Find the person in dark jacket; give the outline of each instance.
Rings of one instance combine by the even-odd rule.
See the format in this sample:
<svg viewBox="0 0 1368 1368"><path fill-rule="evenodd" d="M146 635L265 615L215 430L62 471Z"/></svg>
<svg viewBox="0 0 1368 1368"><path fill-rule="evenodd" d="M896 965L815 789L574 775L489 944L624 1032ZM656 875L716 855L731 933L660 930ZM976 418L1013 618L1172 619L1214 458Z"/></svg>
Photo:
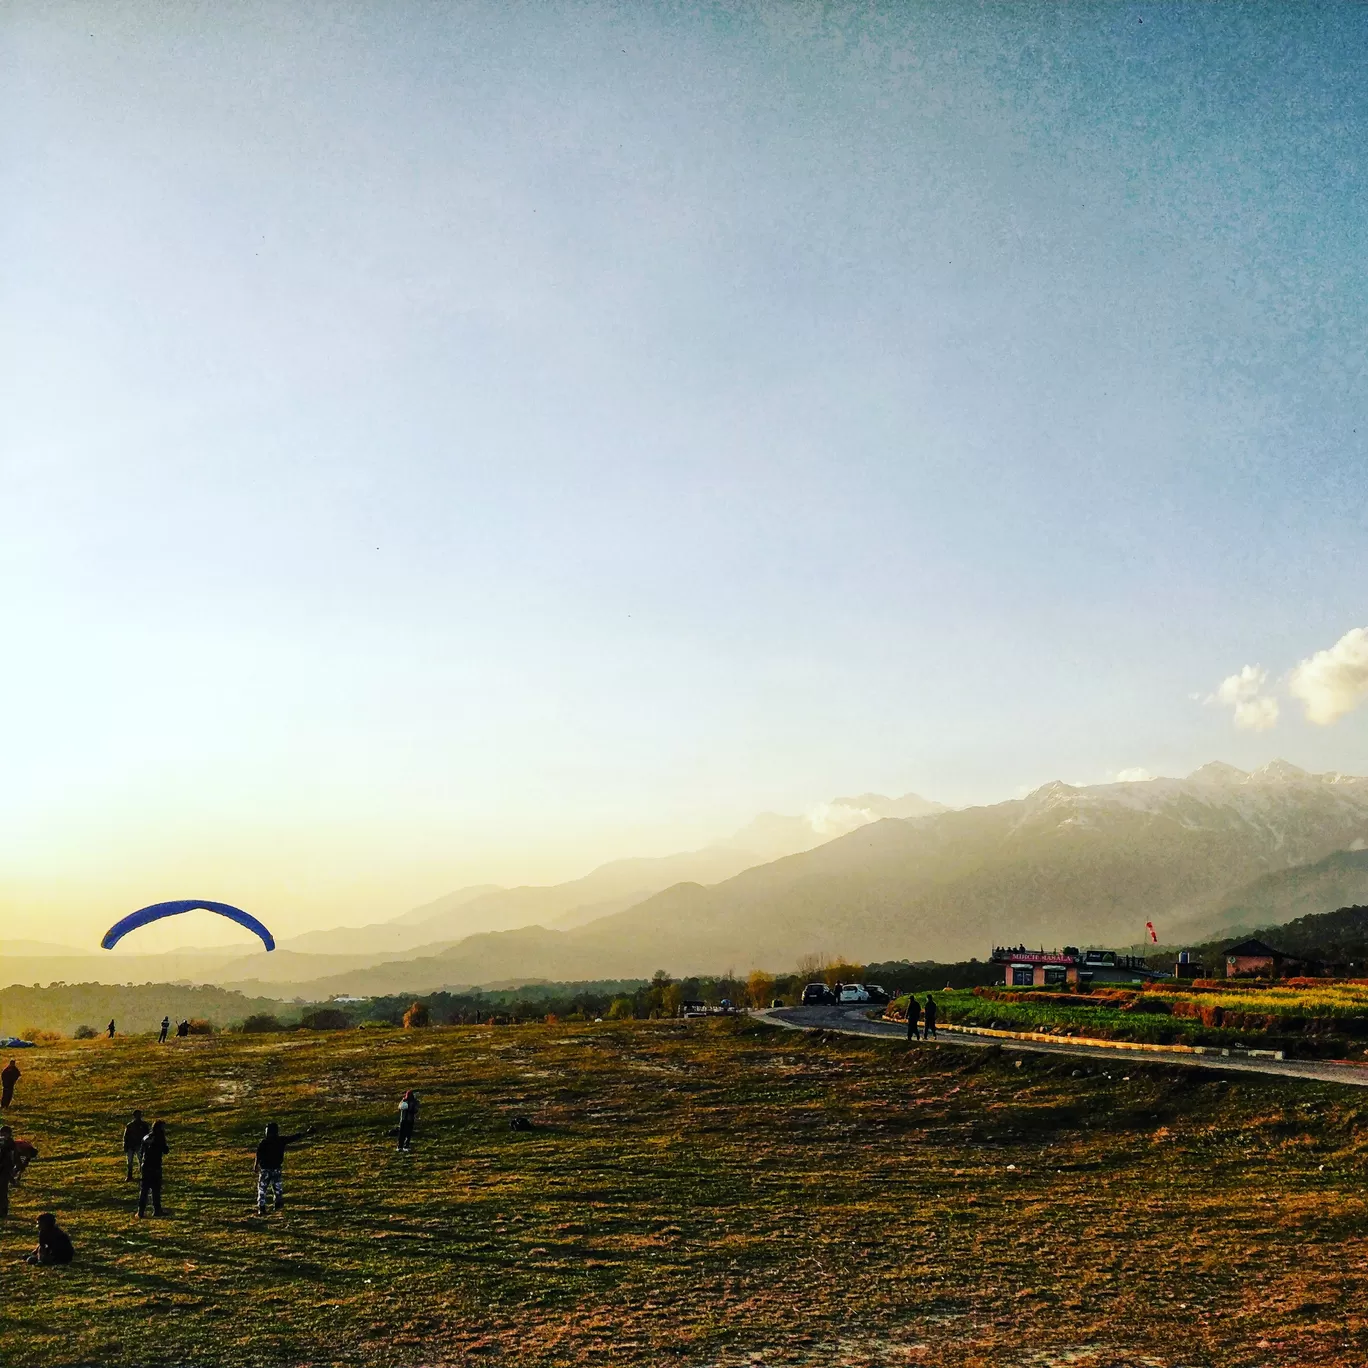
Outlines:
<svg viewBox="0 0 1368 1368"><path fill-rule="evenodd" d="M281 1135L277 1123L271 1122L266 1127L264 1136L256 1148L254 1170L257 1177L257 1215L266 1215L268 1193L274 1193L274 1210L283 1210L283 1163L287 1147L313 1134L314 1129L311 1125L301 1132L286 1136Z"/></svg>
<svg viewBox="0 0 1368 1368"><path fill-rule="evenodd" d="M410 1148L420 1101L415 1092L410 1089L405 1092L399 1105L399 1121L397 1150L407 1152Z"/></svg>
<svg viewBox="0 0 1368 1368"><path fill-rule="evenodd" d="M123 1133L123 1147L126 1160L126 1181L132 1181L135 1165L138 1161L142 1143L149 1132L150 1126L144 1119L140 1110L135 1110Z"/></svg>
<svg viewBox="0 0 1368 1368"><path fill-rule="evenodd" d="M0 1108L8 1108L12 1103L15 1086L21 1076L21 1072L15 1060L11 1058L3 1070L0 1070Z"/></svg>
<svg viewBox="0 0 1368 1368"><path fill-rule="evenodd" d="M177 1038L185 1038L189 1036L190 1032L189 1023L188 1019L184 1019L178 1023L176 1030Z"/></svg>
<svg viewBox="0 0 1368 1368"><path fill-rule="evenodd" d="M929 1039L936 1038L936 1024L938 1013L938 1007L933 997L928 993L924 1011L924 1019L925 1023L924 1038Z"/></svg>
<svg viewBox="0 0 1368 1368"><path fill-rule="evenodd" d="M139 1152L139 1161L141 1176L138 1210L138 1218L144 1218L149 1197L153 1204L153 1215L158 1218L164 1215L162 1204L163 1158L169 1151L165 1130L165 1121L157 1120L142 1141Z"/></svg>
<svg viewBox="0 0 1368 1368"><path fill-rule="evenodd" d="M170 1026L169 1016L164 1016L160 1025L160 1030L158 1039L158 1043L166 1043Z"/></svg>
<svg viewBox="0 0 1368 1368"><path fill-rule="evenodd" d="M15 1180L17 1164L17 1149L10 1127L4 1125L0 1130L0 1221L8 1217L10 1189Z"/></svg>
<svg viewBox="0 0 1368 1368"><path fill-rule="evenodd" d="M920 1038L918 1024L921 1012L920 1005L914 995L909 995L906 1015L907 1029L907 1040L912 1041Z"/></svg>
<svg viewBox="0 0 1368 1368"><path fill-rule="evenodd" d="M115 1022L112 1018L107 1027L107 1038L112 1039L115 1035Z"/></svg>
<svg viewBox="0 0 1368 1368"><path fill-rule="evenodd" d="M67 1265L73 1261L74 1247L67 1233L58 1226L54 1215L50 1212L44 1212L37 1217L38 1239L37 1247L25 1258L25 1263L44 1266Z"/></svg>

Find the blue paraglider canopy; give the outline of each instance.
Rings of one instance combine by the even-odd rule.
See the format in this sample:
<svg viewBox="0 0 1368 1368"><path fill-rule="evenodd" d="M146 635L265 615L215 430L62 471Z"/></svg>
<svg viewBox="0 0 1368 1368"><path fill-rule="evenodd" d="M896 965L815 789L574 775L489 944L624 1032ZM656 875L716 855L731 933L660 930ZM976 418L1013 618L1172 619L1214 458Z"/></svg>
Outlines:
<svg viewBox="0 0 1368 1368"><path fill-rule="evenodd" d="M111 949L128 933L155 921L196 909L208 910L236 922L260 937L268 952L275 949L275 940L268 928L248 913L231 905L204 900L174 900L146 906L121 919L106 933L101 943L103 949Z"/></svg>

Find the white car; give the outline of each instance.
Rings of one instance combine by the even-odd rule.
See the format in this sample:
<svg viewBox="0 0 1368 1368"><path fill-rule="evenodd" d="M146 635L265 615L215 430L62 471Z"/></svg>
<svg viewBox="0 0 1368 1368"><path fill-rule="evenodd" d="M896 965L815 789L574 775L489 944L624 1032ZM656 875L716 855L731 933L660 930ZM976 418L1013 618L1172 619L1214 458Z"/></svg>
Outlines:
<svg viewBox="0 0 1368 1368"><path fill-rule="evenodd" d="M859 984L842 984L839 989L837 1001L842 1004L864 1004L872 1001L871 996L864 986Z"/></svg>

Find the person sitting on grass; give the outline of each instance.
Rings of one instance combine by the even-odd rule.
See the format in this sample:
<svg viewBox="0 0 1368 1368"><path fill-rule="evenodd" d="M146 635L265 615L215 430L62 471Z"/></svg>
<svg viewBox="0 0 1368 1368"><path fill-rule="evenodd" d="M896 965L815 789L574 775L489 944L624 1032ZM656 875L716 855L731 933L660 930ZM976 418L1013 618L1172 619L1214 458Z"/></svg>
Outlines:
<svg viewBox="0 0 1368 1368"><path fill-rule="evenodd" d="M266 1127L264 1136L256 1148L254 1170L257 1177L257 1214L264 1217L266 1213L268 1193L274 1193L274 1210L283 1210L283 1164L286 1147L313 1134L314 1127L310 1126L298 1133L282 1137L277 1122L270 1122Z"/></svg>
<svg viewBox="0 0 1368 1368"><path fill-rule="evenodd" d="M67 1265L73 1261L74 1249L71 1239L57 1224L54 1213L45 1212L37 1216L38 1244L26 1258L25 1263L44 1266Z"/></svg>

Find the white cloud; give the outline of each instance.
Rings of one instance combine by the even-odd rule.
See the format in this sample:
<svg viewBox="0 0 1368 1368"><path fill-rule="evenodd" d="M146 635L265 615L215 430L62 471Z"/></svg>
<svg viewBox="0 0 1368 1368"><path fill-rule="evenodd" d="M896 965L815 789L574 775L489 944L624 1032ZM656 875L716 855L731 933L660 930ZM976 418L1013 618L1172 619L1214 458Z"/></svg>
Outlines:
<svg viewBox="0 0 1368 1368"><path fill-rule="evenodd" d="M1227 677L1212 695L1206 698L1205 702L1234 707L1234 724L1241 729L1263 731L1270 729L1277 721L1279 714L1278 700L1262 693L1268 672L1258 665L1245 665L1239 673Z"/></svg>
<svg viewBox="0 0 1368 1368"><path fill-rule="evenodd" d="M808 823L816 834L830 838L850 832L877 819L877 815L869 809L853 807L837 803L820 803L807 814Z"/></svg>
<svg viewBox="0 0 1368 1368"><path fill-rule="evenodd" d="M1368 627L1348 630L1331 648L1319 651L1299 664L1292 672L1288 685L1290 693L1304 703L1306 719L1318 725L1331 725L1368 699Z"/></svg>
<svg viewBox="0 0 1368 1368"><path fill-rule="evenodd" d="M1119 770L1115 776L1115 782L1124 783L1144 782L1153 779L1154 775L1147 769L1143 767L1132 767Z"/></svg>

